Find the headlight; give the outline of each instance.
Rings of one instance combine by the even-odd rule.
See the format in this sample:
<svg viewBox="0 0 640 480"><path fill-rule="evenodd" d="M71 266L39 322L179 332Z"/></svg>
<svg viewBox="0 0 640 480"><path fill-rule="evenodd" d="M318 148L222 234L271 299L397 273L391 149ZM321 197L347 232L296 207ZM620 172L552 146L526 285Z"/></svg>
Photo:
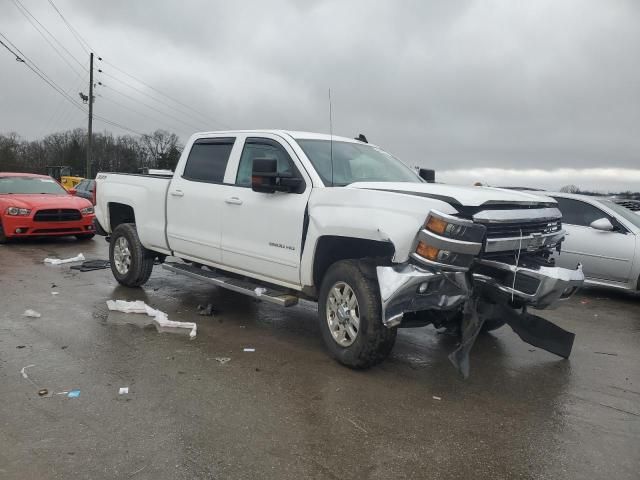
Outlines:
<svg viewBox="0 0 640 480"><path fill-rule="evenodd" d="M484 226L476 224L470 220L456 217L438 212L431 211L424 224L424 228L419 232L415 252L411 255L417 260L429 262L433 265L461 270L468 269L476 256L480 253L486 230Z"/></svg>
<svg viewBox="0 0 640 480"><path fill-rule="evenodd" d="M92 207L88 207L81 209L81 211L82 215L86 215L93 214L94 212L94 208Z"/></svg>
<svg viewBox="0 0 640 480"><path fill-rule="evenodd" d="M17 207L10 207L6 209L6 214L12 216L27 216L31 213L30 209L21 208Z"/></svg>

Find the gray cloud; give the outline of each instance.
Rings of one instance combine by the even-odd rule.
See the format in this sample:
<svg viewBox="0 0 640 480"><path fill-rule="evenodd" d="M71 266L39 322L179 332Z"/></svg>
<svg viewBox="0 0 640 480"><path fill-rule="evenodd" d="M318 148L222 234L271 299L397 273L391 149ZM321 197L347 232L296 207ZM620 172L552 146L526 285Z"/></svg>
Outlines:
<svg viewBox="0 0 640 480"><path fill-rule="evenodd" d="M218 123L193 116L187 125L163 116L112 91L111 86L152 103L106 75L97 76L107 87L100 89L95 112L140 131L172 127L184 137L196 129L273 127L320 131L328 131L327 89L332 88L335 133L350 136L362 132L407 162L441 169L490 168L547 168L638 167L640 147L640 6L635 0L587 1L578 0L525 2L497 1L439 2L413 1L296 1L192 2L56 1L57 5L99 54L125 70L212 117ZM30 138L54 129L86 125L82 113L69 108L44 84L3 50L0 54L0 131L16 131ZM0 30L70 92L80 81L7 0L0 23ZM84 53L45 0L21 1L79 58L86 59ZM106 97L146 113L143 117L111 103ZM103 72L128 80L108 65L102 64Z"/></svg>

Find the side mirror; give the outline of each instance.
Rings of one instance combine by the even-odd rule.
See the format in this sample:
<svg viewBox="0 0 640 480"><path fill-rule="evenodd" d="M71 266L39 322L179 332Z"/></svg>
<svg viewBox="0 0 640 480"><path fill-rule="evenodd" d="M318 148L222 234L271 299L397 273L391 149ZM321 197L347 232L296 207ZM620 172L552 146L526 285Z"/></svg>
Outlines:
<svg viewBox="0 0 640 480"><path fill-rule="evenodd" d="M273 193L277 191L284 192L298 192L302 184L302 179L286 175L279 175L277 171L277 160L268 158L254 158L252 165L251 185L253 191L264 193Z"/></svg>
<svg viewBox="0 0 640 480"><path fill-rule="evenodd" d="M435 170L430 169L426 169L420 168L419 171L419 176L427 182L430 183L434 183L435 181Z"/></svg>
<svg viewBox="0 0 640 480"><path fill-rule="evenodd" d="M77 190L75 188L71 188L67 190L69 194L73 195L77 195Z"/></svg>
<svg viewBox="0 0 640 480"><path fill-rule="evenodd" d="M604 231L613 231L614 227L609 219L604 217L591 222L590 227L597 230Z"/></svg>

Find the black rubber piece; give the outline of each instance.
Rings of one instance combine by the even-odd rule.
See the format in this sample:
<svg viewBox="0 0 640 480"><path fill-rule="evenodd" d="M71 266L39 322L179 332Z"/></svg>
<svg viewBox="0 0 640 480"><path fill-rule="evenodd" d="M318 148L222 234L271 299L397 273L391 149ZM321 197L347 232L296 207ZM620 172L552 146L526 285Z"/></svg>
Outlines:
<svg viewBox="0 0 640 480"><path fill-rule="evenodd" d="M502 327L506 324L506 321L505 321L501 319L497 319L493 318L494 319L487 319L483 324L480 331L482 333L487 333L498 329Z"/></svg>
<svg viewBox="0 0 640 480"><path fill-rule="evenodd" d="M344 260L335 263L327 271L322 282L318 303L318 320L323 339L331 356L343 365L356 369L364 369L369 368L379 363L388 357L394 345L398 329L385 327L382 322L381 304L377 282L363 271L360 267L362 262L355 260ZM347 347L340 346L334 339L330 331L326 318L326 303L329 291L339 281L346 282L354 291L359 305L360 327L355 342Z"/></svg>
<svg viewBox="0 0 640 480"><path fill-rule="evenodd" d="M112 234L112 239L109 245L109 256L112 272L117 281L124 286L133 287L137 287L143 285L149 278L153 270L155 254L143 247L140 241L134 224L130 223L127 223L118 225ZM120 274L116 269L113 255L114 247L118 238L125 237L128 241L131 254L131 265L128 272L124 275Z"/></svg>
<svg viewBox="0 0 640 480"><path fill-rule="evenodd" d="M95 235L94 233L89 233L91 234L81 234L75 235L76 239L79 241L85 241L93 239Z"/></svg>
<svg viewBox="0 0 640 480"><path fill-rule="evenodd" d="M74 265L70 267L70 269L77 270L83 272L98 270L102 269L106 269L110 267L110 261L106 260L90 260L84 262L80 265Z"/></svg>
<svg viewBox="0 0 640 480"><path fill-rule="evenodd" d="M506 317L509 325L518 336L525 342L529 344L545 350L563 358L569 358L575 338L575 334L567 331L543 318L529 313L522 313L524 314L510 316Z"/></svg>

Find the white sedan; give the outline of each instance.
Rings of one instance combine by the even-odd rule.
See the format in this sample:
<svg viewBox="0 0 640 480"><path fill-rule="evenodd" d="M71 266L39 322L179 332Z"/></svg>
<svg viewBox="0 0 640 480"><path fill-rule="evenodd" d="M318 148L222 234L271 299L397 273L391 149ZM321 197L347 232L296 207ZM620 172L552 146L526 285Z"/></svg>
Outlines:
<svg viewBox="0 0 640 480"><path fill-rule="evenodd" d="M574 267L578 263L582 263L586 283L632 290L640 290L640 216L608 199L583 195L562 193L547 193L546 195L555 198L563 215L562 222L567 235L562 245L561 252L556 259L556 265L563 267Z"/></svg>

